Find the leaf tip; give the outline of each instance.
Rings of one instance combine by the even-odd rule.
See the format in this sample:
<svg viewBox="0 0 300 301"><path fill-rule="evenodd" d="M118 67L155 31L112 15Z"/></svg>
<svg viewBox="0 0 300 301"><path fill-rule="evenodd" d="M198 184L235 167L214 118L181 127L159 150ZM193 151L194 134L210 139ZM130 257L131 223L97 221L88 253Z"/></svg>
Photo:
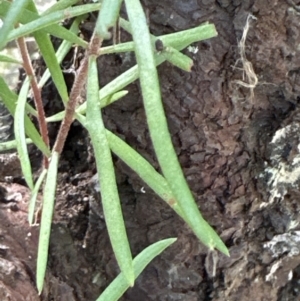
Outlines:
<svg viewBox="0 0 300 301"><path fill-rule="evenodd" d="M222 253L228 257L230 257L230 254L228 249L224 243L222 241L222 244L217 246L216 245L216 249L217 249Z"/></svg>
<svg viewBox="0 0 300 301"><path fill-rule="evenodd" d="M192 60L188 67L188 70L186 71L191 72L192 70L192 68L194 64Z"/></svg>

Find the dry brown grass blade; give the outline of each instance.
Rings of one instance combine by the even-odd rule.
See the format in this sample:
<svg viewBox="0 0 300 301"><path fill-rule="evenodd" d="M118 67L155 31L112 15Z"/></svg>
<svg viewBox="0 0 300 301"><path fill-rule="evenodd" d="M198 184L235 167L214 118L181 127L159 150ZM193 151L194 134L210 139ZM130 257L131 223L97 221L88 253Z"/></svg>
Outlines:
<svg viewBox="0 0 300 301"><path fill-rule="evenodd" d="M251 18L256 20L257 18L250 14L249 14L247 18L242 37L239 43L238 43L240 58L239 60L242 64L243 76L243 80L236 80L233 82L239 85L250 89L250 99L253 100L254 98L254 89L258 83L258 79L254 71L252 63L246 58L246 55L245 48L247 36L250 26L250 20Z"/></svg>

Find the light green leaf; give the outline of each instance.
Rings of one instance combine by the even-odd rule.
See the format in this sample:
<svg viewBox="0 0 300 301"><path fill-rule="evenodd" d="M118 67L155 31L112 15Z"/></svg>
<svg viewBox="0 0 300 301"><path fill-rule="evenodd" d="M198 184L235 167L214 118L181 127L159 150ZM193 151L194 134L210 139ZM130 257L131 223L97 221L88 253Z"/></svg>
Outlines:
<svg viewBox="0 0 300 301"><path fill-rule="evenodd" d="M135 52L139 70L140 81L146 115L151 138L158 161L165 177L173 192L175 197L178 202L189 225L201 241L210 249L216 248L228 256L229 252L220 238L216 233L203 218L200 213L185 179L173 146L167 124L162 103L158 78L151 39L145 16L141 4L139 0L125 0L127 11L131 26L133 38L135 45Z"/></svg>
<svg viewBox="0 0 300 301"><path fill-rule="evenodd" d="M15 93L11 91L2 77L0 75L0 97L3 102L10 113L13 117L15 114L16 103L18 98L18 97ZM40 135L31 121L28 117L29 116L25 116L25 127L26 135L30 138L31 138L34 143L47 157L50 155L50 151L44 142Z"/></svg>
<svg viewBox="0 0 300 301"><path fill-rule="evenodd" d="M176 241L176 238L170 238L168 239L162 240L153 244L149 246L134 258L133 263L135 278L136 279L150 262L161 253L168 247ZM126 279L123 273L120 273L113 281L104 291L96 301L118 301L125 292L129 287Z"/></svg>
<svg viewBox="0 0 300 301"><path fill-rule="evenodd" d="M95 27L95 33L98 34L101 38L106 39L110 39L111 35L108 30L110 28L114 26L119 16L119 13L121 5L123 0L117 0L113 1L109 0L104 0L102 4L98 19L97 20Z"/></svg>
<svg viewBox="0 0 300 301"><path fill-rule="evenodd" d="M175 66L185 71L190 72L193 65L193 60L187 56L183 54L174 48L169 46L168 46L159 54L161 55L167 60Z"/></svg>
<svg viewBox="0 0 300 301"><path fill-rule="evenodd" d="M85 48L87 47L88 43L86 42L75 34L71 32L67 29L57 24L51 24L42 30L54 36L81 46ZM28 10L29 9L24 9L19 17L19 22L23 24L25 24L39 19L40 17L36 12L34 9L35 13ZM0 1L0 17L5 17L6 13L9 11L11 4L9 1ZM29 5L32 7L30 8L35 8L34 2L33 5ZM31 4L32 0L28 2Z"/></svg>
<svg viewBox="0 0 300 301"><path fill-rule="evenodd" d="M47 169L44 169L40 175L31 193L31 197L29 202L28 211L28 221L31 226L32 226L33 222L36 204L36 202L39 190L44 180L44 179L47 174Z"/></svg>
<svg viewBox="0 0 300 301"><path fill-rule="evenodd" d="M14 129L15 137L17 145L17 149L20 162L23 175L28 186L32 190L34 186L30 161L28 153L26 141L24 124L25 110L25 104L27 100L27 97L30 85L30 81L28 77L24 82L20 91L14 117Z"/></svg>
<svg viewBox="0 0 300 301"><path fill-rule="evenodd" d="M2 27L0 29L0 50L4 47L6 43L6 39L10 32L14 27L14 26L18 21L19 16L22 12L22 11L26 6L28 2L28 0L14 0L12 4L9 11L7 13L4 18Z"/></svg>
<svg viewBox="0 0 300 301"><path fill-rule="evenodd" d="M23 64L22 62L15 59L9 56L3 55L5 54L0 54L0 61L4 62L17 64L21 65Z"/></svg>
<svg viewBox="0 0 300 301"><path fill-rule="evenodd" d="M66 104L69 98L68 93L67 87L65 81L60 65L56 57L55 51L51 41L49 35L41 31L37 31L33 34L37 43L42 56L50 72L53 81L64 104Z"/></svg>
<svg viewBox="0 0 300 301"><path fill-rule="evenodd" d="M43 288L48 258L49 241L50 241L51 228L55 199L55 194L57 182L57 174L59 158L59 154L57 152L53 152L49 166L48 172L44 189L43 195L44 195L41 219L38 250L37 261L36 281L39 294L41 294Z"/></svg>
<svg viewBox="0 0 300 301"><path fill-rule="evenodd" d="M62 21L67 18L70 18L85 14L99 9L101 5L97 3L95 4L87 4L73 7L66 9L62 11L57 11L43 16L38 19L28 23L18 28L11 31L8 36L7 42L15 39L19 37L27 35L44 28L55 23Z"/></svg>
<svg viewBox="0 0 300 301"><path fill-rule="evenodd" d="M192 43L211 38L217 36L218 34L214 25L207 22L193 28L189 29L157 37L151 35L152 46L154 49L156 39L160 39L164 45L173 47L178 50L182 50L183 49ZM131 26L129 22L121 18L120 19L120 26L124 29L130 33L132 33Z"/></svg>
<svg viewBox="0 0 300 301"><path fill-rule="evenodd" d="M99 94L97 65L95 56L91 56L89 59L89 66L87 88L87 106L86 127L90 135L95 155L97 169L100 183L101 183L101 196L105 219L111 243L120 269L124 274L127 281L128 285L133 286L134 280L134 273L132 263L132 257L123 218L117 187L111 153L107 139L101 113L98 106Z"/></svg>
<svg viewBox="0 0 300 301"><path fill-rule="evenodd" d="M56 58L58 63L60 64L72 47L73 43L67 40L63 40L56 53ZM77 35L79 31L79 25L86 17L86 15L83 15L76 18L75 19L71 26L69 30L72 33ZM44 73L38 84L39 88L42 88L47 81L50 77L50 72L48 68Z"/></svg>
<svg viewBox="0 0 300 301"><path fill-rule="evenodd" d="M79 2L78 0L60 0L47 9L46 11L41 14L44 15L57 11L65 9L72 6L73 5Z"/></svg>
<svg viewBox="0 0 300 301"><path fill-rule="evenodd" d="M9 141L8 141L0 143L0 152L2 152L15 149L17 148L17 145L16 140L11 140ZM32 142L32 140L28 138L26 140L26 144L31 144Z"/></svg>

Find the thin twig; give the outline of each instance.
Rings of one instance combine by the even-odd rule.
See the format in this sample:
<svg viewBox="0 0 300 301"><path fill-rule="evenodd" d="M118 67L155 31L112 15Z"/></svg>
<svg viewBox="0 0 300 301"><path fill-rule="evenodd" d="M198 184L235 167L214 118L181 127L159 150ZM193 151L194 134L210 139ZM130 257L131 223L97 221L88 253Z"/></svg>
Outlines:
<svg viewBox="0 0 300 301"><path fill-rule="evenodd" d="M18 47L20 51L22 58L23 62L23 66L27 75L30 79L32 91L33 91L34 100L38 115L37 117L41 135L43 140L48 148L49 144L49 141L47 125L42 100L40 89L39 90L36 78L28 51L26 43L26 42L23 36L17 39L17 41ZM44 162L45 168L48 168L48 159L45 155L44 158Z"/></svg>
<svg viewBox="0 0 300 301"><path fill-rule="evenodd" d="M73 119L77 104L80 98L81 93L86 81L88 68L88 60L90 55L96 55L102 43L102 39L97 35L93 35L88 48L86 52L85 56L81 64L75 79L65 111L66 111L65 116L62 122L53 150L61 154L71 125L73 121Z"/></svg>

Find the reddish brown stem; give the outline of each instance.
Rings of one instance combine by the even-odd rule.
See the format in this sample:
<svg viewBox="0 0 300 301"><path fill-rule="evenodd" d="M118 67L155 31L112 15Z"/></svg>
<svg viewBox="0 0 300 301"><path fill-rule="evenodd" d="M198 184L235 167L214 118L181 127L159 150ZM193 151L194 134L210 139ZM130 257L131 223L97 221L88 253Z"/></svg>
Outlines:
<svg viewBox="0 0 300 301"><path fill-rule="evenodd" d="M72 123L78 101L82 90L86 81L87 74L88 70L88 62L89 56L93 54L97 55L97 53L101 45L102 41L99 36L94 35L91 40L85 56L81 64L75 79L66 108L65 116L61 124L59 132L53 149L61 155L70 127Z"/></svg>
<svg viewBox="0 0 300 301"><path fill-rule="evenodd" d="M68 102L65 109L65 116L61 124L59 132L53 149L61 155L69 129L73 121L73 118L80 94L83 88L85 83L88 66L88 61L85 57L81 63L79 70L72 88Z"/></svg>
<svg viewBox="0 0 300 301"><path fill-rule="evenodd" d="M30 78L31 82L31 87L33 92L34 100L38 115L38 118L37 116L40 132L43 140L48 147L49 145L49 141L47 125L40 90L38 87L37 81L34 72L30 57L28 51L24 37L21 37L17 39L18 46L22 57L23 62L23 66L27 75ZM44 162L45 168L48 168L48 159L45 155L44 158Z"/></svg>

